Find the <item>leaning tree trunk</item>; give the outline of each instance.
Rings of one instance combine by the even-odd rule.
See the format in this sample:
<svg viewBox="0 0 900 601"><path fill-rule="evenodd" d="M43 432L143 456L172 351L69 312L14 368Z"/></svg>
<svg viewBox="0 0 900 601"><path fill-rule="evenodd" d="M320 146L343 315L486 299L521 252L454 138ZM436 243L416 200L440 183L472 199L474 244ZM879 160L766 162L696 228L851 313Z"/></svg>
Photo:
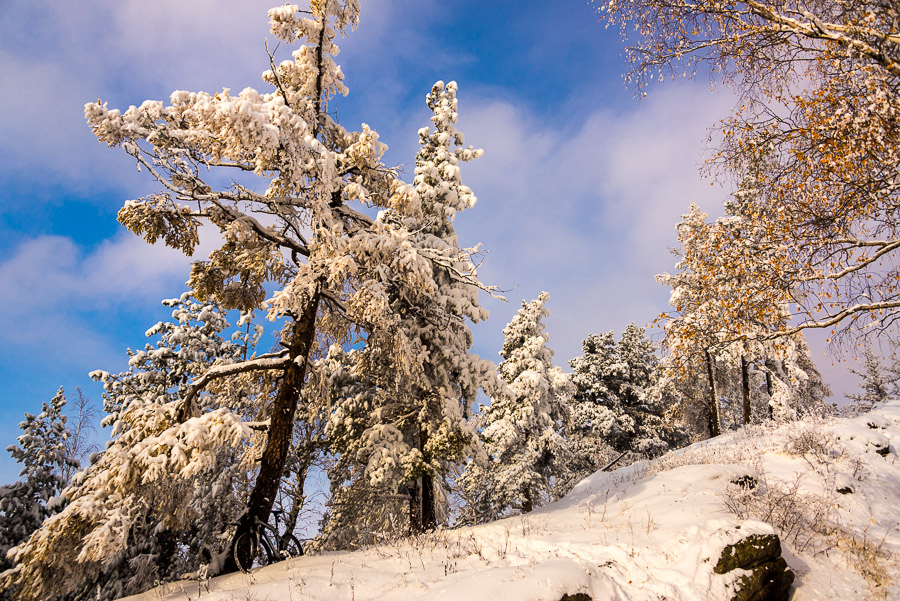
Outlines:
<svg viewBox="0 0 900 601"><path fill-rule="evenodd" d="M292 439L295 415L305 377L309 354L314 340L316 317L320 297L318 291L307 303L302 315L296 318L292 327L288 351L291 362L285 370L270 413L270 423L267 431L266 444L260 463L260 469L247 504L247 511L240 521L230 545L223 572L235 572L238 568L234 558L235 552L249 555L249 548L235 550L235 544L240 536L251 531L256 521L267 522L280 485ZM246 557L247 565L250 558Z"/></svg>
<svg viewBox="0 0 900 601"><path fill-rule="evenodd" d="M741 355L741 362L742 384L743 415L743 425L747 425L750 424L751 418L751 405L750 392L749 369L749 363L744 355Z"/></svg>
<svg viewBox="0 0 900 601"><path fill-rule="evenodd" d="M710 433L710 437L714 437L719 436L720 432L715 383L713 361L709 350L705 350L705 354L710 393L709 399L707 416L708 420L708 426Z"/></svg>

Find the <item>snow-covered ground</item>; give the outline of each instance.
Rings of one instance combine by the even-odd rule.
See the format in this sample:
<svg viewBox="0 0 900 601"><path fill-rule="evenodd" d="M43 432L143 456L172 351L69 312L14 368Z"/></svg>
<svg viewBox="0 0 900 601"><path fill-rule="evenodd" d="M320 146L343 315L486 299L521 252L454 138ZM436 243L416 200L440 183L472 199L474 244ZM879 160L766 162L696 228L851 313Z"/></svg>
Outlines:
<svg viewBox="0 0 900 601"><path fill-rule="evenodd" d="M900 440L900 400L857 418L793 423L775 427L754 427L680 450L652 463L639 463L611 473L598 473L580 483L566 498L528 514L474 527L454 529L354 552L332 553L286 561L245 574L238 573L205 581L180 581L128 599L135 601L347 600L558 601L564 594L587 593L594 601L619 600L715 601L729 599L736 574L716 575L712 570L724 546L752 533L779 533L786 561L796 574L794 601L900 598L900 555L900 467L897 444ZM752 476L758 484L753 490L732 483L744 476Z"/></svg>

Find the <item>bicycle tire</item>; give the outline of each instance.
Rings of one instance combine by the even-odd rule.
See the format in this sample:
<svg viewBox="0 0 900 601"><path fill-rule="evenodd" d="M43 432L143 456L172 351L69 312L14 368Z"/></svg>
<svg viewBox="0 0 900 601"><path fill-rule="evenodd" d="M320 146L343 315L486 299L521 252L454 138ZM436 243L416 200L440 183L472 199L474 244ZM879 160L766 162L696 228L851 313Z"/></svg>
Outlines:
<svg viewBox="0 0 900 601"><path fill-rule="evenodd" d="M239 570L246 573L255 567L265 565L269 562L272 555L269 545L263 540L261 545L260 537L254 532L245 532L236 539L233 550L233 556L235 563Z"/></svg>
<svg viewBox="0 0 900 601"><path fill-rule="evenodd" d="M271 565L279 560L274 548L269 540L265 535L260 538L261 547L263 552L259 554L261 565Z"/></svg>
<svg viewBox="0 0 900 601"><path fill-rule="evenodd" d="M279 540L279 554L282 559L301 557L304 553L302 544L292 533L285 533Z"/></svg>

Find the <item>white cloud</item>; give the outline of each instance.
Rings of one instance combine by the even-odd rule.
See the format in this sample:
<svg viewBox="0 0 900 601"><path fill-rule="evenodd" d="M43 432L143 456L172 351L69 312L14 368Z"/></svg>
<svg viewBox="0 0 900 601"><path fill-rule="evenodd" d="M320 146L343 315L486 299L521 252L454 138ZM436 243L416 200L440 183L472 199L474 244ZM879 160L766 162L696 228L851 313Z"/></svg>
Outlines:
<svg viewBox="0 0 900 601"><path fill-rule="evenodd" d="M464 168L464 177L480 198L471 214L460 216L458 227L465 243L480 241L491 251L481 272L484 280L502 287L519 286L508 295L512 302L505 306L492 303L493 322L478 331L499 346L499 330L517 308L519 298L533 299L544 288L551 293L549 326L552 346L558 350L559 363L580 353L580 342L591 331L614 329L619 332L628 322L646 323L665 307L667 293L654 281L654 275L672 267L668 247L675 245L675 225L692 200L712 209L721 203L724 191L701 180L699 170L703 160L707 126L726 113L731 98L711 94L702 86L685 86L662 89L655 97L619 113L600 109L578 122L557 127L540 121L524 107L490 100L461 103L461 129L468 134L468 141L486 149L485 157Z"/></svg>
<svg viewBox="0 0 900 601"><path fill-rule="evenodd" d="M0 301L8 306L17 304L28 309L49 307L64 302L68 305L89 301L96 304L139 298L143 295L158 291L177 274L184 278L186 265L189 260L176 252L159 245L149 245L131 234L123 233L110 240L105 241L88 253L68 238L57 236L44 236L25 242L16 249L12 257L0 265Z"/></svg>
<svg viewBox="0 0 900 601"><path fill-rule="evenodd" d="M266 10L276 2L261 0L223 2L218 0L160 0L150 3L137 0L94 2L89 9L78 3L61 3L49 11L36 11L31 3L13 2L3 6L0 22L0 70L7 93L0 96L0 111L5 125L0 132L0 153L10 178L18 172L41 172L41 184L60 183L84 193L102 186L144 190L147 178L136 177L132 159L97 144L83 118L83 104L101 99L120 109L148 98L167 99L174 89L219 91L223 86L238 90L248 86L266 89L260 75L268 66L264 43L267 37L273 49L276 44L268 30ZM366 9L369 22L353 39L365 52L370 43L384 44L385 30L391 26L389 16L401 8L381 1Z"/></svg>
<svg viewBox="0 0 900 601"><path fill-rule="evenodd" d="M140 345L140 340L119 341L116 331L111 331L104 313L116 314L122 311L156 313L161 299L179 295L184 290L191 259L160 244L150 245L128 232L123 232L91 249L82 248L69 238L58 236L42 236L25 242L14 249L10 258L0 264L0 305L5 309L0 315L0 344L16 346L21 354L31 355L35 362L60 361L81 366L89 362L92 368L119 359L125 344ZM214 240L206 240L197 256L203 256Z"/></svg>

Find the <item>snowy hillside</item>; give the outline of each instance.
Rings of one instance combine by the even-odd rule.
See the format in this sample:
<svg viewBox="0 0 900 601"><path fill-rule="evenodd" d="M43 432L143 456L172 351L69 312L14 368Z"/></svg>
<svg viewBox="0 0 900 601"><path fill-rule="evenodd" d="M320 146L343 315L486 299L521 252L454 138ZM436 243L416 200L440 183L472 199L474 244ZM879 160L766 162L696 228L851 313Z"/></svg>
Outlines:
<svg viewBox="0 0 900 601"><path fill-rule="evenodd" d="M735 581L749 573L741 569L720 575L713 570L725 546L754 534L779 533L784 557L795 574L794 601L898 598L900 588L891 575L900 575L900 465L896 451L900 436L900 400L857 418L795 423L774 427L755 427L678 451L650 464L642 463L610 473L598 473L580 483L567 497L530 514L475 527L441 531L430 535L355 552L333 553L291 560L246 574L234 574L204 582L185 580L128 599L149 601L226 600L452 600L557 601L565 595L588 594L592 600L727 600L734 595Z"/></svg>

